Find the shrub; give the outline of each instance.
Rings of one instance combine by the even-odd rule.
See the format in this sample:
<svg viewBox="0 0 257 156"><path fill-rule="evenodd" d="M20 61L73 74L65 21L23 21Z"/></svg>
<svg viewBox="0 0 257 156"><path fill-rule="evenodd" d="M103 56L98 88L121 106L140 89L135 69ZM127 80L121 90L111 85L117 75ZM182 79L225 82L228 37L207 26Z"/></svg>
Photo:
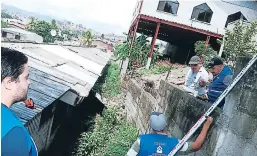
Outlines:
<svg viewBox="0 0 257 156"><path fill-rule="evenodd" d="M130 48L130 46L132 38L128 38L128 41L122 44L117 45L114 49L114 53L117 59L124 60L127 58L129 58L129 67L128 65L129 70L133 68L134 67L142 67L146 65L148 58L148 57L150 53L151 47L148 43L147 36L143 35L141 35L135 38L132 48ZM158 55L157 52L154 52L152 58L151 65L153 65L156 61L158 59ZM130 52L130 57L129 55Z"/></svg>
<svg viewBox="0 0 257 156"><path fill-rule="evenodd" d="M224 47L223 51L223 55L225 59L227 62L232 61L232 62L236 61L237 57L242 56L244 56L253 55L257 53L256 34L257 36L257 22L253 22L249 24L242 24L238 21L236 22L235 23L233 29L229 30L226 31L225 36ZM218 40L221 45L222 41Z"/></svg>
<svg viewBox="0 0 257 156"><path fill-rule="evenodd" d="M82 133L79 139L77 144L78 144L76 149L74 149L73 155L80 156L84 155L97 156L116 156L125 155L129 149L130 147L136 139L138 134L138 130L133 126L120 119L117 114L117 109L113 107L107 109L105 109L102 117L98 115L95 119L95 124L93 130L90 132L86 132Z"/></svg>
<svg viewBox="0 0 257 156"><path fill-rule="evenodd" d="M121 80L120 76L119 67L116 63L111 63L110 67L107 70L107 74L105 82L103 85L103 89L102 92L105 97L113 97L118 95L119 93L120 95L121 89Z"/></svg>
<svg viewBox="0 0 257 156"><path fill-rule="evenodd" d="M208 44L208 45L205 51L205 41L197 41L195 44L195 49L196 55L200 57L203 56L204 56L204 66L208 64L212 58L217 56L217 52Z"/></svg>
<svg viewBox="0 0 257 156"><path fill-rule="evenodd" d="M121 93L121 80L120 76L119 67L115 62L111 62L113 63L107 65L104 69L103 71L104 71L102 75L98 80L93 88L95 92L97 92L101 93L104 97L108 98L112 98L112 97L116 96Z"/></svg>

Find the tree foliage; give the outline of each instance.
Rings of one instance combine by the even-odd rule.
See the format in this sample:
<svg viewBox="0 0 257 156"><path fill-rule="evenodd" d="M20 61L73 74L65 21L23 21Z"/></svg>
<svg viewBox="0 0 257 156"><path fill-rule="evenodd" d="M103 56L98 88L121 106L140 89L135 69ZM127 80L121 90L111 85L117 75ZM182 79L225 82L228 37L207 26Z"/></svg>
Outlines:
<svg viewBox="0 0 257 156"><path fill-rule="evenodd" d="M13 19L13 17L7 13L3 12L1 12L1 18L4 18Z"/></svg>
<svg viewBox="0 0 257 156"><path fill-rule="evenodd" d="M203 55L204 59L204 65L206 65L213 57L217 56L217 51L214 50L210 45L209 43L206 49L205 48L205 41L197 41L195 44L195 49L196 55L199 55L197 56L202 57Z"/></svg>
<svg viewBox="0 0 257 156"><path fill-rule="evenodd" d="M93 130L90 132L86 132L82 133L79 139L78 138L77 146L72 154L78 156L118 156L125 155L128 150L133 143L136 139L138 134L138 130L133 126L127 123L119 116L117 112L118 112L117 108L112 107L105 109L102 117L98 115L95 120L95 124Z"/></svg>
<svg viewBox="0 0 257 156"><path fill-rule="evenodd" d="M223 52L223 56L224 56L226 61L228 62L230 61L234 62L238 56L248 56L248 55L252 56L252 55L257 53L257 40L256 42L257 34L257 23L255 22L253 22L249 24L244 24L239 22L239 21L237 22L236 22L233 29L231 30L227 30L225 34L224 47ZM220 39L219 42L220 43L221 43Z"/></svg>
<svg viewBox="0 0 257 156"><path fill-rule="evenodd" d="M1 28L8 28L9 27L7 22L1 21Z"/></svg>
<svg viewBox="0 0 257 156"><path fill-rule="evenodd" d="M114 53L117 59L125 60L125 59L129 57L130 64L129 67L130 69L132 66L141 67L146 65L147 61L150 51L151 48L147 40L147 36L143 35L142 35L138 37L134 40L134 42L132 48L130 48L130 46L132 38L129 37L127 41L127 42L120 44L116 46L115 47ZM151 64L154 64L156 60L157 56L157 53L154 52L153 54L153 58L152 59ZM130 57L129 55L130 52Z"/></svg>
<svg viewBox="0 0 257 156"><path fill-rule="evenodd" d="M89 30L85 32L83 36L83 44L89 46L93 45L92 44L93 38L93 33Z"/></svg>
<svg viewBox="0 0 257 156"><path fill-rule="evenodd" d="M53 29L57 29L57 27L53 20L51 23L44 21L38 20L33 17L31 17L31 20L27 29L29 31L34 32L39 35L43 37L43 41L46 42L54 42L55 38L56 37L51 36L51 30Z"/></svg>
<svg viewBox="0 0 257 156"><path fill-rule="evenodd" d="M112 64L109 64L104 68L102 76L100 77L96 83L95 87L94 85L94 90L99 93L100 93L105 97L109 99L116 96L121 93L121 85L120 70L118 65L114 62L110 63Z"/></svg>

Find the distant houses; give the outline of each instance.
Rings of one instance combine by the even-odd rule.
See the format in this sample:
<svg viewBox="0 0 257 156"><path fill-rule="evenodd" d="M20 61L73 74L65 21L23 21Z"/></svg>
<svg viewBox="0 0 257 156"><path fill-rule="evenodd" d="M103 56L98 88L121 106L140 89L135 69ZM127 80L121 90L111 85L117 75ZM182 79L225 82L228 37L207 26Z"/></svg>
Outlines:
<svg viewBox="0 0 257 156"><path fill-rule="evenodd" d="M4 40L15 41L15 40L27 42L39 43L43 43L43 37L35 33L20 29L16 28L2 28L1 31L1 37L2 41Z"/></svg>

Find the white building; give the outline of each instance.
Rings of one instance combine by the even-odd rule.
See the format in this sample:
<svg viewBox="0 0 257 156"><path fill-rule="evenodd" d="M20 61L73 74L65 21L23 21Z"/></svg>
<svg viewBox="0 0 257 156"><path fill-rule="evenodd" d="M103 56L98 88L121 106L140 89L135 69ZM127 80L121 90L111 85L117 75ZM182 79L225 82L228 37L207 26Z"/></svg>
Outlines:
<svg viewBox="0 0 257 156"><path fill-rule="evenodd" d="M155 44L156 39L159 39L168 42L168 48L176 50L166 50L171 52L175 62L184 63L194 54L194 43L199 40L207 41L218 52L221 46L215 41L219 38L222 39L229 22L230 23L240 19L251 22L252 21L257 20L257 2L253 1L235 2L231 1L227 2L219 0L220 1L199 1L177 0L139 0L134 11L130 29L130 35L135 31L142 34L153 37L153 41L152 44ZM148 63L150 63L153 50L151 50Z"/></svg>
<svg viewBox="0 0 257 156"><path fill-rule="evenodd" d="M21 29L11 28L2 28L1 31L1 37L4 41L4 39L12 40L16 40L32 42L37 43L43 43L43 37L35 33L27 31Z"/></svg>
<svg viewBox="0 0 257 156"><path fill-rule="evenodd" d="M8 23L9 27L14 28L22 29L26 29L27 24L24 20L18 19L14 19L2 18L1 20Z"/></svg>

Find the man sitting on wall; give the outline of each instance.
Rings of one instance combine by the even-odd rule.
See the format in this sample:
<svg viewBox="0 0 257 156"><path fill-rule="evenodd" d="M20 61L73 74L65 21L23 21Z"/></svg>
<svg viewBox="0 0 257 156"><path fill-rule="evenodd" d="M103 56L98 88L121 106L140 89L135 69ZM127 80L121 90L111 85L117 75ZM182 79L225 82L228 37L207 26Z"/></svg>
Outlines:
<svg viewBox="0 0 257 156"><path fill-rule="evenodd" d="M214 103L216 100L228 86L232 80L232 73L231 69L227 66L224 66L223 61L219 58L216 57L215 59L214 57L208 65L208 67L213 76L213 78L212 82L209 86L208 93L208 99L210 103ZM218 107L223 108L225 101L224 99L218 106Z"/></svg>
<svg viewBox="0 0 257 156"><path fill-rule="evenodd" d="M152 129L152 133L150 134L146 134L140 135L140 136L134 143L126 155L127 156L141 156L156 155L160 155L160 154L164 156L168 155L179 142L180 140L176 138L172 138L167 135L164 131L164 130L166 126L167 125L165 116L161 113L157 112L152 112L149 119L150 128ZM182 148L179 150L182 152L186 152L188 153L200 150L206 138L207 133L210 126L214 118L210 117L209 116L207 120L204 124L201 132L197 138L194 142L186 142Z"/></svg>
<svg viewBox="0 0 257 156"><path fill-rule="evenodd" d="M207 88L206 87L201 85L200 82L207 82L209 77L208 73L202 65L201 62L200 58L198 56L194 56L190 59L189 64L191 67L192 68L188 71L185 82L184 90L192 94L196 97L200 97L205 96L207 92Z"/></svg>

